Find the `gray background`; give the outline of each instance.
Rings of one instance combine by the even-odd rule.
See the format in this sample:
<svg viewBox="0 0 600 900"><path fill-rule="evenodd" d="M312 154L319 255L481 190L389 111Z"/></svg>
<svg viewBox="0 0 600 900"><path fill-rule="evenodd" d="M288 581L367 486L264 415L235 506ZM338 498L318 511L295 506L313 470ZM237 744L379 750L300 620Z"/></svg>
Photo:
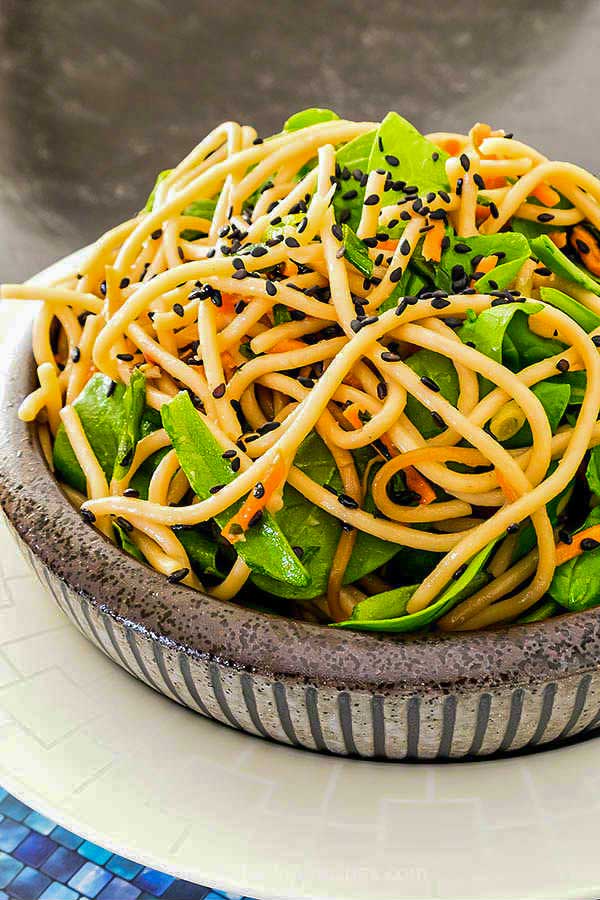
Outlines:
<svg viewBox="0 0 600 900"><path fill-rule="evenodd" d="M0 280L19 280L91 239L142 206L156 171L173 164L209 129L226 118L251 122L264 134L277 130L290 112L311 105L331 106L345 117L376 119L395 108L424 130L462 130L478 119L511 130L555 157L569 159L600 170L600 123L597 94L600 39L600 4L595 0L505 0L500 5L483 0L409 2L337 0L245 0L0 0Z"/></svg>

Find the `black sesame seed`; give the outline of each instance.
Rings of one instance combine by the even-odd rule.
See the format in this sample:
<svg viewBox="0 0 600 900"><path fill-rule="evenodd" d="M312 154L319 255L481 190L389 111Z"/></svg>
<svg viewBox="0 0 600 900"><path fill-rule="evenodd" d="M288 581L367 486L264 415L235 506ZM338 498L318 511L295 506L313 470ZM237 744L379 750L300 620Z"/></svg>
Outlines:
<svg viewBox="0 0 600 900"><path fill-rule="evenodd" d="M471 253L471 247L464 243L460 242L454 245L454 249L456 253L462 254Z"/></svg>
<svg viewBox="0 0 600 900"><path fill-rule="evenodd" d="M73 363L78 363L81 357L81 353L79 347L76 346L72 348L71 353L71 359ZM116 357L119 358L119 356Z"/></svg>
<svg viewBox="0 0 600 900"><path fill-rule="evenodd" d="M159 239L162 235L162 228L158 228L151 233L151 237L154 241L155 240Z"/></svg>
<svg viewBox="0 0 600 900"><path fill-rule="evenodd" d="M461 196L462 194L463 183L463 179L461 178L460 177L457 181L455 192L457 196Z"/></svg>
<svg viewBox="0 0 600 900"><path fill-rule="evenodd" d="M355 199L358 195L358 191L355 189L351 189L342 194L342 199L348 201Z"/></svg>
<svg viewBox="0 0 600 900"><path fill-rule="evenodd" d="M397 362L401 361L401 357L396 353L389 351L385 351L381 353L381 359L386 362Z"/></svg>
<svg viewBox="0 0 600 900"><path fill-rule="evenodd" d="M483 189L485 188L485 183L482 177L479 173L474 173L473 178L474 183L475 183L478 188Z"/></svg>
<svg viewBox="0 0 600 900"><path fill-rule="evenodd" d="M260 257L265 255L269 252L266 247L259 245L251 249L251 256L255 257Z"/></svg>
<svg viewBox="0 0 600 900"><path fill-rule="evenodd" d="M238 269L232 274L232 278L236 279L237 280L242 280L249 276L249 274L246 270L242 268L243 269Z"/></svg>
<svg viewBox="0 0 600 900"><path fill-rule="evenodd" d="M81 517L85 522L90 524L95 522L96 518L94 514L91 510L83 508L85 509L81 509Z"/></svg>
<svg viewBox="0 0 600 900"><path fill-rule="evenodd" d="M259 524L263 516L263 510L259 508L251 518L248 523L248 527L254 527Z"/></svg>
<svg viewBox="0 0 600 900"><path fill-rule="evenodd" d="M383 400L387 397L388 391L388 387L386 381L382 381L377 384L376 390L378 399Z"/></svg>
<svg viewBox="0 0 600 900"><path fill-rule="evenodd" d="M555 217L554 214L548 213L542 213L537 216L537 220L542 223L548 223L554 220Z"/></svg>
<svg viewBox="0 0 600 900"><path fill-rule="evenodd" d="M112 396L115 390L117 385L116 382L111 380L106 390L106 397L109 398Z"/></svg>
<svg viewBox="0 0 600 900"><path fill-rule="evenodd" d="M450 301L444 298L440 297L436 297L431 300L431 306L436 309L442 309L450 305Z"/></svg>
<svg viewBox="0 0 600 900"><path fill-rule="evenodd" d="M431 157L433 162L437 162L439 160L440 154L436 151L434 151Z"/></svg>
<svg viewBox="0 0 600 900"><path fill-rule="evenodd" d="M314 383L313 379L303 376L298 376L297 381L304 387L308 389L312 389L314 387Z"/></svg>
<svg viewBox="0 0 600 900"><path fill-rule="evenodd" d="M139 499L139 491L133 488L128 488L124 490L123 495L124 497L137 499L138 497Z"/></svg>
<svg viewBox="0 0 600 900"><path fill-rule="evenodd" d="M352 509L359 509L359 503L355 499L344 493L340 493L338 496L338 500L340 504L347 508Z"/></svg>
<svg viewBox="0 0 600 900"><path fill-rule="evenodd" d="M440 414L436 411L432 411L431 416L435 424L441 428L445 428L446 424L444 420Z"/></svg>
<svg viewBox="0 0 600 900"><path fill-rule="evenodd" d="M400 253L405 256L409 255L411 251L411 247L409 241L405 239L401 242L400 247Z"/></svg>
<svg viewBox="0 0 600 900"><path fill-rule="evenodd" d="M257 482L254 487L252 492L254 497L257 499L263 499L265 492L265 488L261 482Z"/></svg>
<svg viewBox="0 0 600 900"><path fill-rule="evenodd" d="M231 471L235 473L239 471L241 465L241 461L239 457L233 457L230 464Z"/></svg>
<svg viewBox="0 0 600 900"><path fill-rule="evenodd" d="M121 361L128 362L133 361L134 357L133 354L129 353L121 353L116 355L116 358Z"/></svg>
<svg viewBox="0 0 600 900"><path fill-rule="evenodd" d="M571 545L573 541L573 537L570 534L566 529L560 529L558 532L558 536L561 542L567 545Z"/></svg>
<svg viewBox="0 0 600 900"><path fill-rule="evenodd" d="M445 235L442 239L441 243L441 247L442 251L446 251L450 246L450 239L448 235Z"/></svg>
<svg viewBox="0 0 600 900"><path fill-rule="evenodd" d="M103 296L106 296L107 288L106 281L104 280L100 283L99 287L100 291Z"/></svg>
<svg viewBox="0 0 600 900"><path fill-rule="evenodd" d="M470 160L466 153L462 153L460 156L460 162L462 167L465 172L468 172L470 168Z"/></svg>
<svg viewBox="0 0 600 900"><path fill-rule="evenodd" d="M580 238L576 238L576 245L579 252L585 255L590 252L590 248L588 244Z"/></svg>
<svg viewBox="0 0 600 900"><path fill-rule="evenodd" d="M125 277L123 278L122 278L119 285L120 289L123 289L130 285L130 279L126 277Z"/></svg>
<svg viewBox="0 0 600 900"><path fill-rule="evenodd" d="M508 535L509 534L516 534L519 530L519 524L517 523L513 523L509 525L508 525L506 530Z"/></svg>
<svg viewBox="0 0 600 900"><path fill-rule="evenodd" d="M383 141L381 136L378 136L378 147L380 152L382 153L384 152L384 148Z"/></svg>
<svg viewBox="0 0 600 900"><path fill-rule="evenodd" d="M217 399L222 398L226 391L226 385L223 383L221 383L217 386L216 386L212 392L213 397Z"/></svg>
<svg viewBox="0 0 600 900"><path fill-rule="evenodd" d="M233 458L237 455L237 451L233 449L228 449L222 454L222 458L225 459L229 459Z"/></svg>
<svg viewBox="0 0 600 900"><path fill-rule="evenodd" d="M397 167L399 164L399 160L395 155L389 154L385 156L385 159L389 166L393 167Z"/></svg>
<svg viewBox="0 0 600 900"><path fill-rule="evenodd" d="M457 568L452 577L454 580L458 580L466 571L467 567L467 564L463 564Z"/></svg>
<svg viewBox="0 0 600 900"><path fill-rule="evenodd" d="M534 273L539 275L542 276L550 276L552 273L551 269L548 268L544 266L540 266L534 270Z"/></svg>
<svg viewBox="0 0 600 900"><path fill-rule="evenodd" d="M440 388L438 384L432 379L428 376L421 376L421 383L429 389L435 392L439 392Z"/></svg>
<svg viewBox="0 0 600 900"><path fill-rule="evenodd" d="M122 516L118 516L116 519L116 523L125 531L129 533L133 531L133 526L131 522Z"/></svg>
<svg viewBox="0 0 600 900"><path fill-rule="evenodd" d="M302 547L298 546L292 546L292 549L297 558L301 560L304 554L304 551Z"/></svg>
<svg viewBox="0 0 600 900"><path fill-rule="evenodd" d="M594 550L600 546L600 542L592 538L585 538L581 541L580 546L584 552Z"/></svg>
<svg viewBox="0 0 600 900"><path fill-rule="evenodd" d="M370 194L364 201L364 206L371 206L375 205L380 202L380 197L376 194Z"/></svg>
<svg viewBox="0 0 600 900"><path fill-rule="evenodd" d="M266 293L270 296L275 296L277 293L277 288L275 284L271 281L267 281L265 287Z"/></svg>
<svg viewBox="0 0 600 900"><path fill-rule="evenodd" d="M490 202L489 207L490 215L495 219L499 218L499 212L497 207L495 203L493 202L494 201Z"/></svg>
<svg viewBox="0 0 600 900"><path fill-rule="evenodd" d="M173 311L177 316L182 317L184 316L184 309L181 303L175 303L172 308Z"/></svg>
<svg viewBox="0 0 600 900"><path fill-rule="evenodd" d="M398 267L391 271L389 276L389 280L393 283L395 283L399 281L403 275L403 271L402 267Z"/></svg>
<svg viewBox="0 0 600 900"><path fill-rule="evenodd" d="M560 372L564 373L568 371L570 367L570 364L568 360L563 358L557 362L556 367Z"/></svg>
<svg viewBox="0 0 600 900"><path fill-rule="evenodd" d="M216 494L226 486L223 484L217 484L208 489L210 494Z"/></svg>
<svg viewBox="0 0 600 900"><path fill-rule="evenodd" d="M167 576L167 581L172 584L178 583L184 579L188 576L190 571L188 567L183 567L173 572Z"/></svg>
<svg viewBox="0 0 600 900"><path fill-rule="evenodd" d="M300 243L294 238L292 237L289 237L285 238L285 245L291 248L296 248L300 247Z"/></svg>

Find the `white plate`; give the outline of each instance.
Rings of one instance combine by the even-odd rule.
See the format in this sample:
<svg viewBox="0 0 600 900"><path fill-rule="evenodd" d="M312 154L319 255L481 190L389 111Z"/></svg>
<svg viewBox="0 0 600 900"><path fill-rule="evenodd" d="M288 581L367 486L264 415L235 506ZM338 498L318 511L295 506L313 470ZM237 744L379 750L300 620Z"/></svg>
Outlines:
<svg viewBox="0 0 600 900"><path fill-rule="evenodd" d="M235 732L183 709L131 678L82 638L29 573L3 527L0 536L0 784L37 809L94 842L153 867L196 882L260 898L328 900L433 900L506 900L600 897L600 744L597 739L558 750L518 758L447 765L373 763L321 756L269 743ZM11 312L10 319L19 329L27 312Z"/></svg>

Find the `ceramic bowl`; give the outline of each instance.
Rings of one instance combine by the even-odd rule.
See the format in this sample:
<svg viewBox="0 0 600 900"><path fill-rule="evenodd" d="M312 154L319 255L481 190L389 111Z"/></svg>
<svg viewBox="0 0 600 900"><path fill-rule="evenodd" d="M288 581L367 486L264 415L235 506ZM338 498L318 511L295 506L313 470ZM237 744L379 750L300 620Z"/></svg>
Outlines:
<svg viewBox="0 0 600 900"><path fill-rule="evenodd" d="M473 758L547 744L589 732L600 725L600 610L562 616L539 623L465 634L406 637L351 633L250 610L167 582L164 577L125 554L86 523L66 499L43 459L34 429L17 419L18 404L34 385L34 368L28 332L13 349L0 410L0 503L22 551L61 609L90 641L133 676L177 702L225 724L268 739L323 752L389 760Z"/></svg>

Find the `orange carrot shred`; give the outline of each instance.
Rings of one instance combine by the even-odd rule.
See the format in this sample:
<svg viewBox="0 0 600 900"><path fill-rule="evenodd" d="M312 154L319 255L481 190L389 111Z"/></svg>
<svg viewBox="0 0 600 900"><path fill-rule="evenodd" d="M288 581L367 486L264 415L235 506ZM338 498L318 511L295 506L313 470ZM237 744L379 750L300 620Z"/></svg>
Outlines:
<svg viewBox="0 0 600 900"><path fill-rule="evenodd" d="M389 250L394 251L396 248L398 243L398 239L388 239L388 240L378 243L378 248L381 250Z"/></svg>
<svg viewBox="0 0 600 900"><path fill-rule="evenodd" d="M263 490L260 497L256 496L255 489L250 493L238 511L227 523L221 531L222 536L232 543L242 539L244 532L248 529L253 518L264 509L275 492L282 484L286 476L285 464L279 456L262 483Z"/></svg>
<svg viewBox="0 0 600 900"><path fill-rule="evenodd" d="M476 204L476 218L477 224L480 224L487 219L490 215L490 211L489 206L485 206L481 204Z"/></svg>
<svg viewBox="0 0 600 900"><path fill-rule="evenodd" d="M419 495L419 501L420 505L427 505L436 499L436 494L430 484L415 467L409 466L404 471L407 486L410 490Z"/></svg>
<svg viewBox="0 0 600 900"><path fill-rule="evenodd" d="M440 262L442 253L442 242L445 232L443 222L438 221L433 229L426 233L423 245L423 255L426 261Z"/></svg>
<svg viewBox="0 0 600 900"><path fill-rule="evenodd" d="M306 349L307 345L303 342L297 339L282 339L274 344L268 351L270 353L280 353L292 351L300 349Z"/></svg>
<svg viewBox="0 0 600 900"><path fill-rule="evenodd" d="M542 182L532 191L532 195L544 205L548 207L553 207L560 201L560 195L554 189Z"/></svg>
<svg viewBox="0 0 600 900"><path fill-rule="evenodd" d="M506 479L502 473L496 468L495 471L496 477L500 488L508 502L514 502L520 495Z"/></svg>
<svg viewBox="0 0 600 900"><path fill-rule="evenodd" d="M558 566L571 559L579 555L584 551L581 545L584 540L591 539L600 542L600 525L594 525L581 531L573 536L572 543L568 544L561 542L556 545L555 556L556 565Z"/></svg>
<svg viewBox="0 0 600 900"><path fill-rule="evenodd" d="M560 249L566 245L567 241L567 237L565 231L554 231L548 235L555 245Z"/></svg>

